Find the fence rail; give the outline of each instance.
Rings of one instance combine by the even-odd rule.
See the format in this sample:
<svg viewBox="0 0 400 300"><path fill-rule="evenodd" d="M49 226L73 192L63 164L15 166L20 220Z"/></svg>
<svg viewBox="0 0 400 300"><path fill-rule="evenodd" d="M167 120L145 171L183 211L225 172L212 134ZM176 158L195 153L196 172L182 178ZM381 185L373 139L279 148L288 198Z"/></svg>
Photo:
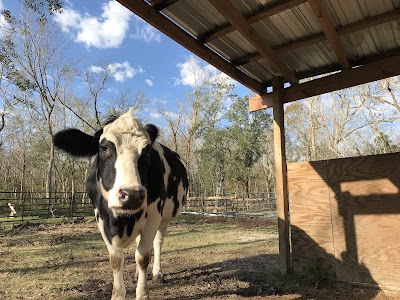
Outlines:
<svg viewBox="0 0 400 300"><path fill-rule="evenodd" d="M68 218L81 217L93 215L93 208L89 198L85 192L55 192L48 198L44 192L0 192L0 222L10 222L39 219L62 218Z"/></svg>
<svg viewBox="0 0 400 300"><path fill-rule="evenodd" d="M250 195L243 193L236 193L232 194L228 194L212 196L190 194L186 205L183 210L184 213L216 214L228 216L253 215L274 215L276 211L276 203L275 194L271 193L251 193Z"/></svg>
<svg viewBox="0 0 400 300"><path fill-rule="evenodd" d="M0 192L0 222L15 222L17 221L58 218L69 218L93 216L93 208L90 200L85 192L58 192L52 193L51 197L47 198L45 192ZM275 194L271 193L258 193L249 195L241 193L218 195L211 195L195 194L191 193L188 198L187 204L183 209L183 213L190 214L214 214L226 216L257 215L274 215L276 208Z"/></svg>

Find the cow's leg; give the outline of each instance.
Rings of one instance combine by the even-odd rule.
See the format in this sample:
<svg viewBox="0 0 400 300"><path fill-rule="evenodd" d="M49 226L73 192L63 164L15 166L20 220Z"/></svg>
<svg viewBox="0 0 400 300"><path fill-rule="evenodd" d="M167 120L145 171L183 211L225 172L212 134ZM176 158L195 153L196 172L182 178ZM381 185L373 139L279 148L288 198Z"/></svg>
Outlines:
<svg viewBox="0 0 400 300"><path fill-rule="evenodd" d="M99 215L97 209L95 209L95 214L97 223L103 239L107 247L109 254L109 259L112 269L114 277L112 297L112 300L125 300L126 291L123 279L123 274L124 254L123 249L112 246L107 237L104 230L104 225L103 221Z"/></svg>
<svg viewBox="0 0 400 300"><path fill-rule="evenodd" d="M162 221L154 239L153 244L154 252L153 275L153 281L161 283L163 278L161 277L163 276L161 266L161 256L162 246L167 229L169 224L169 220L167 221Z"/></svg>
<svg viewBox="0 0 400 300"><path fill-rule="evenodd" d="M137 265L136 263L135 277L134 277L136 281L138 279L139 269L138 263ZM137 248L140 242L141 235L139 234L136 238L136 246Z"/></svg>
<svg viewBox="0 0 400 300"><path fill-rule="evenodd" d="M149 216L152 221L147 224L140 234L141 235L140 240L137 246L135 254L135 258L138 272L138 277L136 291L136 299L139 300L149 299L149 292L147 280L148 268L150 261L152 247L152 243L156 234L159 224L160 216L155 216Z"/></svg>
<svg viewBox="0 0 400 300"><path fill-rule="evenodd" d="M112 296L112 300L125 300L126 291L123 278L124 253L123 249L112 247L114 246L107 245L109 253L109 258L110 264L112 268L114 278Z"/></svg>

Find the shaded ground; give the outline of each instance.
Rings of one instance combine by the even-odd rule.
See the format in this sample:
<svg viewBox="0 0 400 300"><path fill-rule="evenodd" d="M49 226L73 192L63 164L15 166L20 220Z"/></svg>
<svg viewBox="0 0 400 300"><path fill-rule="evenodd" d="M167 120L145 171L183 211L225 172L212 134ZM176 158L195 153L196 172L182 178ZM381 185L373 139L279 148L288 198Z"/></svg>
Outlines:
<svg viewBox="0 0 400 300"><path fill-rule="evenodd" d="M278 238L274 221L260 218L242 219L216 218L182 217L170 227L163 252L164 284L150 284L151 299L182 299L186 300L207 299L346 299L400 299L400 295L366 288L358 288L343 284L321 280L326 278L314 274L283 276L278 273ZM0 299L59 299L63 300L86 299L111 299L112 275L108 262L108 253L94 222L87 222L78 224L42 225L27 224L10 230L0 231L0 252L1 256L0 275ZM135 287L133 276L135 268L134 261L134 247L126 253L124 276L127 288L127 299L134 299Z"/></svg>

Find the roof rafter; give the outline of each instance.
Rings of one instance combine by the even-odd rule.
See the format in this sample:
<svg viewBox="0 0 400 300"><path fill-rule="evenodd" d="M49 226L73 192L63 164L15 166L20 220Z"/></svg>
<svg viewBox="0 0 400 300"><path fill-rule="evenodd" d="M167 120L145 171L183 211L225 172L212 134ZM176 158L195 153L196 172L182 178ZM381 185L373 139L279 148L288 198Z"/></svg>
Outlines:
<svg viewBox="0 0 400 300"><path fill-rule="evenodd" d="M351 67L346 54L345 50L334 25L324 4L322 0L307 0L314 14L318 20L321 27L323 31L335 54L343 68L343 69L347 69Z"/></svg>
<svg viewBox="0 0 400 300"><path fill-rule="evenodd" d="M180 0L154 0L150 2L150 5L154 7L158 10L160 11L179 1Z"/></svg>
<svg viewBox="0 0 400 300"><path fill-rule="evenodd" d="M157 9L151 6L142 0L117 0L123 5L144 20L195 54L231 77L244 85L256 93L263 93L263 85L259 82L250 77L232 65L226 60L198 41L174 23L161 14Z"/></svg>
<svg viewBox="0 0 400 300"><path fill-rule="evenodd" d="M259 10L253 12L246 16L245 17L250 24L254 23L263 19L279 13L291 8L299 5L306 2L308 0L281 0L265 7ZM210 31L198 37L198 39L204 43L208 43L209 42L232 32L236 30L236 28L230 24L225 24Z"/></svg>
<svg viewBox="0 0 400 300"><path fill-rule="evenodd" d="M400 54L397 50L397 55L388 58L380 59L376 61L368 63L362 66L345 70L322 78L313 80L300 84L294 85L284 90L284 102L287 103L306 98L358 85L383 79L389 77L400 75ZM270 107L272 106L273 92L251 98L249 102L249 107L250 111L254 111Z"/></svg>
<svg viewBox="0 0 400 300"><path fill-rule="evenodd" d="M249 23L246 19L234 5L230 1L208 0L243 36L246 39L268 60L270 65L278 72L288 81L292 83L299 82L294 72L289 69L286 64L282 61L271 47L264 42L262 38L259 34Z"/></svg>
<svg viewBox="0 0 400 300"><path fill-rule="evenodd" d="M365 29L371 26L374 26L400 19L400 8L396 9L396 10L381 14L370 17L364 20L359 21L340 27L336 29L339 36ZM313 35L302 38L273 48L277 54L281 54L303 47L311 45L317 43L322 42L326 40L326 36L322 33L317 34ZM261 54L257 52L254 52L242 57L240 57L232 61L236 66L239 66L250 62L259 60L263 58Z"/></svg>

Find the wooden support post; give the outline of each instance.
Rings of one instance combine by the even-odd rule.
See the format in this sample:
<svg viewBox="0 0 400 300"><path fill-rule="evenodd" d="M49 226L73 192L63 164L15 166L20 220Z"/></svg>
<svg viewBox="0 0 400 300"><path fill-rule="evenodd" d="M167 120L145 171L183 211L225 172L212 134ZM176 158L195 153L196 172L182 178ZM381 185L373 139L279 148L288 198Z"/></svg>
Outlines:
<svg viewBox="0 0 400 300"><path fill-rule="evenodd" d="M273 80L273 89L274 93L273 102L274 132L275 163L276 179L276 192L278 221L279 242L280 268L282 273L286 274L291 272L290 246L289 229L289 214L288 216L289 208L288 196L287 177L287 172L285 148L284 114L283 103L284 105L284 82L282 77L275 77Z"/></svg>

